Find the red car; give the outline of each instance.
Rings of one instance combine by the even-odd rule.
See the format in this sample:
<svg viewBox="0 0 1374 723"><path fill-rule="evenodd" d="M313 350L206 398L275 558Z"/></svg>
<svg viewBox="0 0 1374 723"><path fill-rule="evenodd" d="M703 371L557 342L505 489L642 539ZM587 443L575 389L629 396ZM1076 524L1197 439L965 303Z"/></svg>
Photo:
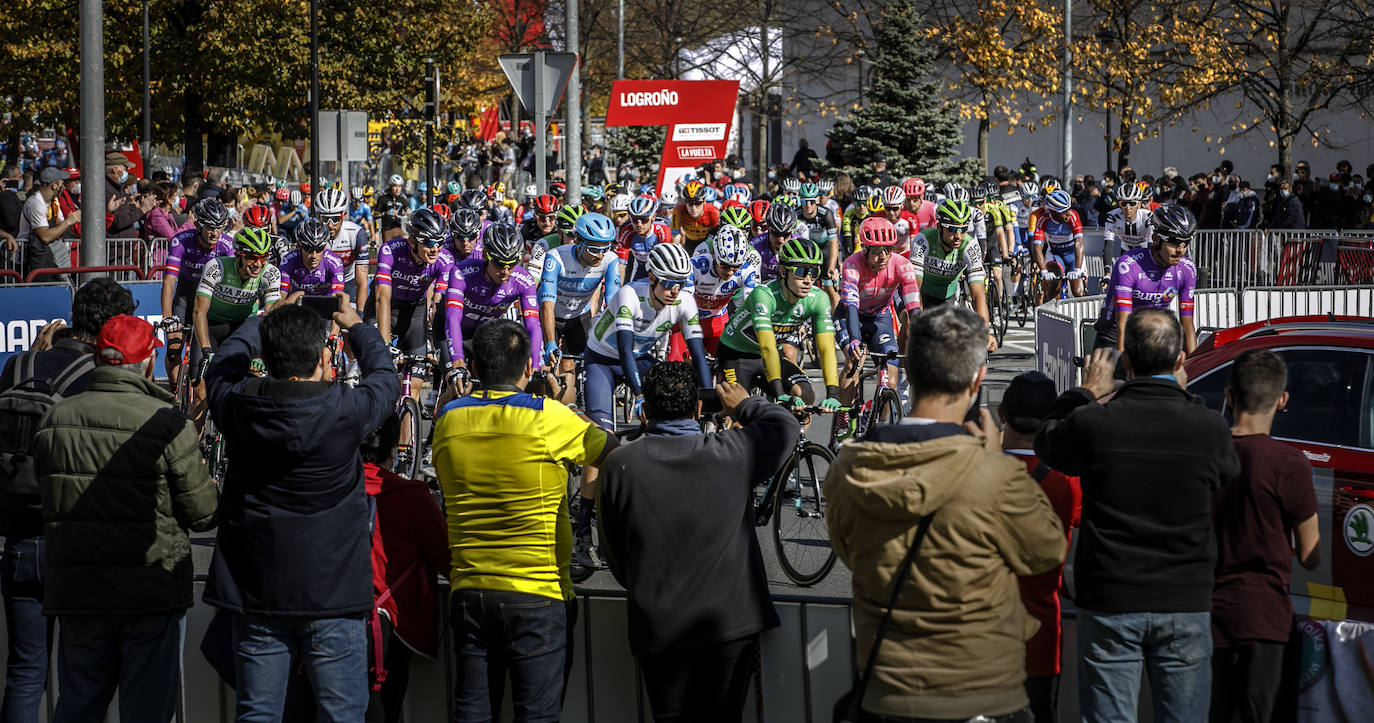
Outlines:
<svg viewBox="0 0 1374 723"><path fill-rule="evenodd" d="M1209 407L1226 413L1224 395L1231 362L1245 349L1266 348L1278 353L1288 365L1290 402L1276 417L1271 435L1302 451L1312 465L1319 506L1323 566L1311 573L1294 564L1292 588L1296 613L1315 619L1356 619L1374 622L1374 402L1374 318L1323 315L1281 318L1222 330L1202 342L1185 364L1189 390L1203 398Z"/></svg>

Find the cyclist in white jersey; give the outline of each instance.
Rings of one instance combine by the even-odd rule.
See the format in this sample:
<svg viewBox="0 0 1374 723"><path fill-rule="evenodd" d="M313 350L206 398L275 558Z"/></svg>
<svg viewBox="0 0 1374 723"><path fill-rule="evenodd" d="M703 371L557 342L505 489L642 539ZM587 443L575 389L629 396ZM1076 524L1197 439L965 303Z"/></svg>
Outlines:
<svg viewBox="0 0 1374 723"><path fill-rule="evenodd" d="M1108 212L1104 226L1104 258L1116 241L1117 251L1113 256L1123 254L1132 249L1139 248L1150 242L1152 230L1151 211L1146 204L1142 190L1136 183L1123 183L1117 188L1116 195L1118 207Z"/></svg>
<svg viewBox="0 0 1374 723"><path fill-rule="evenodd" d="M691 259L693 296L700 314L700 321L706 350L713 354L730 312L731 302L743 299L758 284L762 258L752 246L745 232L735 227L723 224L717 228Z"/></svg>
<svg viewBox="0 0 1374 723"><path fill-rule="evenodd" d="M338 189L326 188L316 193L314 214L327 224L330 234L327 250L339 258L343 265L345 289L352 285L354 291L353 301L356 308L363 309L367 298L369 249L370 245L366 230L355 222L347 218L348 202L346 195Z"/></svg>

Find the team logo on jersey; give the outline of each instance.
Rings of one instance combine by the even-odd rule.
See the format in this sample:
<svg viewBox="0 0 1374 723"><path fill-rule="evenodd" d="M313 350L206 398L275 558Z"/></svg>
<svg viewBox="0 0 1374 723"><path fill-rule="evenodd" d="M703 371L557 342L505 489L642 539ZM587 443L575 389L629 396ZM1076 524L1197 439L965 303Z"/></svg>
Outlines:
<svg viewBox="0 0 1374 723"><path fill-rule="evenodd" d="M757 303L755 306L755 313L759 315L767 315L768 311L764 303Z"/></svg>

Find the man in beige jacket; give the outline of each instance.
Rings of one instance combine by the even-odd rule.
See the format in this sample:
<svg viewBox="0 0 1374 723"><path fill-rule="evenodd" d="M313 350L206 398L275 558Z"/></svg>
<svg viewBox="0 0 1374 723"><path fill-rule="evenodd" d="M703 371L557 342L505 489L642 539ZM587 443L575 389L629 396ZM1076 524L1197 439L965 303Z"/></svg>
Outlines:
<svg viewBox="0 0 1374 723"><path fill-rule="evenodd" d="M1021 604L1016 576L1042 573L1059 565L1066 553L1065 533L1046 496L1019 461L1002 453L996 424L987 410L980 410L982 425L962 424L986 373L986 324L975 313L959 307L944 306L912 316L906 362L913 412L896 424L874 427L863 440L843 446L825 482L830 538L840 560L853 571L854 619L860 668L865 663L892 592L891 585L923 515L935 513L897 603L862 703L863 720L963 721L980 715L999 723L1029 723L1031 716L1024 687L1025 643L1039 626Z"/></svg>

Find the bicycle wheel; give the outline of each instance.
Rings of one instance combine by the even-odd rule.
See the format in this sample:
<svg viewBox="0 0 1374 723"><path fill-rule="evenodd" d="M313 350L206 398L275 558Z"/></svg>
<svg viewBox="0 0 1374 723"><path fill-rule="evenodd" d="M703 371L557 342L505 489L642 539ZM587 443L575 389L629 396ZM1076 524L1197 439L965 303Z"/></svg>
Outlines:
<svg viewBox="0 0 1374 723"><path fill-rule="evenodd" d="M989 279L985 287L985 301L989 317L989 330L1000 347L1003 335L999 330L1001 318L1000 296L997 285L993 280Z"/></svg>
<svg viewBox="0 0 1374 723"><path fill-rule="evenodd" d="M871 411L870 428L874 425L881 423L896 423L902 416L901 402L896 392L889 387L881 386L876 390Z"/></svg>
<svg viewBox="0 0 1374 723"><path fill-rule="evenodd" d="M401 421L402 437L398 446L393 471L400 476L410 479L416 478L419 469L421 456L420 437L421 418L418 402L407 396L402 399L400 409L398 413Z"/></svg>
<svg viewBox="0 0 1374 723"><path fill-rule="evenodd" d="M821 487L834 456L822 445L809 441L798 454L794 454L777 473L776 482L780 487L775 493L772 520L772 533L777 556L785 575L798 586L811 586L823 579L835 565L835 553L831 546L824 516L825 506Z"/></svg>
<svg viewBox="0 0 1374 723"><path fill-rule="evenodd" d="M999 323L1000 329L998 336L999 346L1007 332L1011 310L1011 305L1010 294L1005 291L1010 284L1009 274L999 270L1003 283L1001 287L1002 291L998 293L999 299L999 313L1000 319Z"/></svg>
<svg viewBox="0 0 1374 723"><path fill-rule="evenodd" d="M211 478L217 482L223 484L227 468L227 457L224 439L211 418L207 415L201 438L202 452Z"/></svg>

